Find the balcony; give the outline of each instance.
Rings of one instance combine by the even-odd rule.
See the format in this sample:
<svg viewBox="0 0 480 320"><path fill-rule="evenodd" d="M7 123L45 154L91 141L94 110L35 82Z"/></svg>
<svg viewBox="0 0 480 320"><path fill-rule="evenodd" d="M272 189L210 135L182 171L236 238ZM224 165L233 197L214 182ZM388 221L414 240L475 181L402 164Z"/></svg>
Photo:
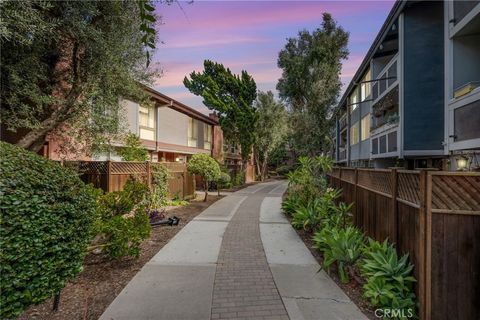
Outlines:
<svg viewBox="0 0 480 320"><path fill-rule="evenodd" d="M345 113L340 119L339 122L339 129L341 130L347 126L347 117Z"/></svg>
<svg viewBox="0 0 480 320"><path fill-rule="evenodd" d="M398 54L392 58L384 68L380 71L378 76L373 83L372 88L372 101L373 99L372 105L374 105L378 102L390 92L393 88L397 87L398 83L397 74L397 64Z"/></svg>
<svg viewBox="0 0 480 320"><path fill-rule="evenodd" d="M338 161L342 161L346 160L347 156L346 149L343 145L343 147L339 147L339 151L338 155L339 153Z"/></svg>

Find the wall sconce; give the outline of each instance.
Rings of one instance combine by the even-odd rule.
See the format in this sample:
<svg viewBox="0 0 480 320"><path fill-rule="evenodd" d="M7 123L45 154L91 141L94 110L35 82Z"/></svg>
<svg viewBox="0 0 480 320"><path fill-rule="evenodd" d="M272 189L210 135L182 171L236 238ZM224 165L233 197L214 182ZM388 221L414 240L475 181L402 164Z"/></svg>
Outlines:
<svg viewBox="0 0 480 320"><path fill-rule="evenodd" d="M465 157L462 156L457 158L456 159L457 170L461 170L462 171L466 169L467 167L468 159Z"/></svg>
<svg viewBox="0 0 480 320"><path fill-rule="evenodd" d="M176 157L175 161L178 162L180 161L180 158L178 157Z"/></svg>

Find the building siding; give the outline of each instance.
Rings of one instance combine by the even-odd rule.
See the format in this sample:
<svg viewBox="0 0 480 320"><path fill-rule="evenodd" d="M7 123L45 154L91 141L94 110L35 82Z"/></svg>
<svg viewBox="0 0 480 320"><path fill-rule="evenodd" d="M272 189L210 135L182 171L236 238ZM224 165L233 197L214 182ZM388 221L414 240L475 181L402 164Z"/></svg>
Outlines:
<svg viewBox="0 0 480 320"><path fill-rule="evenodd" d="M158 108L158 117L157 140L165 143L178 145L187 146L188 140L188 122L189 117L184 114L167 107Z"/></svg>
<svg viewBox="0 0 480 320"><path fill-rule="evenodd" d="M439 2L421 2L405 9L405 43L404 77L403 81L404 89L404 128L404 150L443 150L442 142L444 138L444 66L443 3Z"/></svg>

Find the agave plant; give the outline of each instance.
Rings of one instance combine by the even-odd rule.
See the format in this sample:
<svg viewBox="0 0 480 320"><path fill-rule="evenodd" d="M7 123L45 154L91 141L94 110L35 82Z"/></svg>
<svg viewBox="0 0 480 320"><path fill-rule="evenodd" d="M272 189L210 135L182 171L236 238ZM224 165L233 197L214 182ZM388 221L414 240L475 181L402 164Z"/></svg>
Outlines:
<svg viewBox="0 0 480 320"><path fill-rule="evenodd" d="M295 194L291 194L283 200L282 205L282 210L288 215L292 215L301 205L301 199L297 196Z"/></svg>
<svg viewBox="0 0 480 320"><path fill-rule="evenodd" d="M349 283L349 278L347 270L346 272L346 267L354 265L361 255L363 246L364 238L363 234L357 229L353 227L341 228L336 227L334 228L324 228L314 236L315 247L322 251L324 258L322 268L329 271L331 266L336 262L340 280L344 283Z"/></svg>
<svg viewBox="0 0 480 320"><path fill-rule="evenodd" d="M369 238L369 243L364 249L364 254L365 258L361 261L360 266L362 274L367 280L364 286L364 294L374 306L390 308L405 309L409 309L415 311L416 307L415 296L413 289L413 285L416 280L412 275L413 269L413 265L408 262L408 254L403 255L399 260L395 247L386 240L382 244Z"/></svg>
<svg viewBox="0 0 480 320"><path fill-rule="evenodd" d="M321 212L321 202L319 199L315 199L306 205L307 206L302 205L296 210L292 217L292 226L298 229L302 228L305 230L314 230L320 225L321 219L320 210Z"/></svg>

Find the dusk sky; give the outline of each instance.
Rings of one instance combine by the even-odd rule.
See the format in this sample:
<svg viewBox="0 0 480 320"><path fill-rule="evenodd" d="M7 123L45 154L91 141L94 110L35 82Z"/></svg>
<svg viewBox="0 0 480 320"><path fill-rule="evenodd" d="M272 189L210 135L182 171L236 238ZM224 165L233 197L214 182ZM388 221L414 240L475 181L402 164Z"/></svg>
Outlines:
<svg viewBox="0 0 480 320"><path fill-rule="evenodd" d="M169 6L157 4L157 13L162 16L163 25L157 27L160 39L164 43L159 46L154 61L159 62L164 74L154 85L157 90L203 112L207 111L202 102L202 98L194 96L183 85L183 78L191 72L203 70L203 60L209 59L223 64L235 73L239 73L244 68L254 77L259 90L275 90L276 84L281 75L281 71L277 66L278 52L284 47L287 38L296 36L299 30L305 29L311 31L320 26L323 12L329 12L346 31L350 32L349 48L350 52L349 59L344 61L341 76L344 86L348 84L357 69L393 5L393 1L224 1L202 1L196 0L193 4L181 3L182 10L176 3Z"/></svg>

